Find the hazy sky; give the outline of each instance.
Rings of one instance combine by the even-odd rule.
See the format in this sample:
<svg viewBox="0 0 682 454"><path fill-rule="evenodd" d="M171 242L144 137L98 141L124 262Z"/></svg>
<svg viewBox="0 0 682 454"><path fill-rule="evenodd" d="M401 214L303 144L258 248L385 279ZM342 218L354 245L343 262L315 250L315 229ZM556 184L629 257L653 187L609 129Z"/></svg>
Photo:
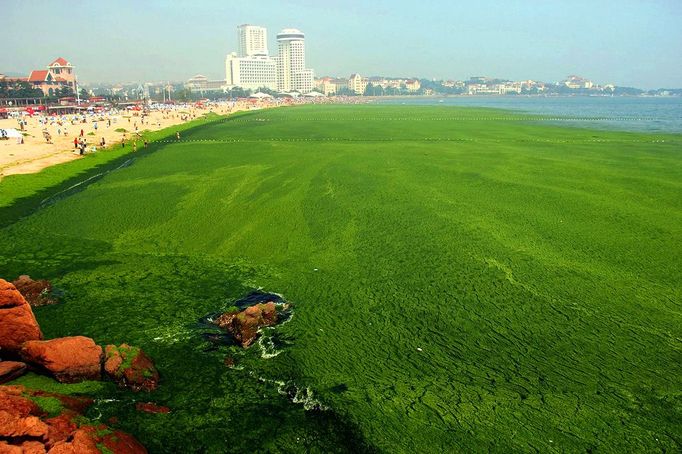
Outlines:
<svg viewBox="0 0 682 454"><path fill-rule="evenodd" d="M476 74L512 79L559 80L570 74L583 75L597 82L646 88L682 87L682 0L439 0L194 0L139 0L135 1L99 0L0 0L0 72L22 72L42 68L60 55L73 63L81 81L185 80L198 73L217 79L224 78L224 55L236 49L236 26L245 22L268 27L270 52L276 53L275 34L284 27L297 27L306 33L307 65L319 75L347 76L355 71L363 75L409 76L462 80Z"/></svg>

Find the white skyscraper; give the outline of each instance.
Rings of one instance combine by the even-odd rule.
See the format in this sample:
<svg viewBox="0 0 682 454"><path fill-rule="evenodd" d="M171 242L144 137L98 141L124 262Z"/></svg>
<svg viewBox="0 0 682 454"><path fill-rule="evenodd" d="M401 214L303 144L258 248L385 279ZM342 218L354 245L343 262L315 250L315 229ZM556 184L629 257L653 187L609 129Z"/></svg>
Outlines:
<svg viewBox="0 0 682 454"><path fill-rule="evenodd" d="M268 57L267 42L267 30L263 27L245 24L238 27L238 53L230 53L226 59L226 83L228 87L240 87L245 89L256 90L263 87L273 90L277 90L277 64L274 58Z"/></svg>
<svg viewBox="0 0 682 454"><path fill-rule="evenodd" d="M305 68L305 36L300 30L294 29L283 29L277 36L278 45L277 72L277 80L278 90L283 91L291 91L295 90L303 93L307 93L313 90L313 71Z"/></svg>
<svg viewBox="0 0 682 454"><path fill-rule="evenodd" d="M267 39L267 31L264 27L246 24L238 26L238 57L264 56L268 56Z"/></svg>

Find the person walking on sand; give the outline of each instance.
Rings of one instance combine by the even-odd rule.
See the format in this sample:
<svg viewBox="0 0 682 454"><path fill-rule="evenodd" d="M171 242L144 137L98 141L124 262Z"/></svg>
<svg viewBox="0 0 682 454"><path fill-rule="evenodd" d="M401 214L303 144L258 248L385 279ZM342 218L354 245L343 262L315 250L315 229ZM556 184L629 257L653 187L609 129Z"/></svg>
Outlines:
<svg viewBox="0 0 682 454"><path fill-rule="evenodd" d="M74 140L74 148L77 149L78 149L78 138L75 137Z"/></svg>
<svg viewBox="0 0 682 454"><path fill-rule="evenodd" d="M84 135L84 131L82 128L80 131L80 136L83 137Z"/></svg>

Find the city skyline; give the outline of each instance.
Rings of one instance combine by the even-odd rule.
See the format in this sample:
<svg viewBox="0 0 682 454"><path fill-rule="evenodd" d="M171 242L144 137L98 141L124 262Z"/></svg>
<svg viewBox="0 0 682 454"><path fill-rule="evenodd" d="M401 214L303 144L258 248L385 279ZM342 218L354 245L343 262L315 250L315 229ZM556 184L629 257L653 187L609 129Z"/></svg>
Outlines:
<svg viewBox="0 0 682 454"><path fill-rule="evenodd" d="M676 25L682 17L682 4L673 1L629 2L604 1L597 5L580 0L568 3L497 2L485 1L475 5L467 3L427 1L416 7L401 1L378 1L366 6L352 1L344 8L307 1L276 2L267 0L257 6L244 2L228 5L215 2L202 2L192 7L189 17L184 2L164 3L151 1L146 15L136 14L131 1L108 2L108 6L83 3L87 8L65 8L65 3L57 1L44 5L9 0L4 7L8 18L5 24L6 51L0 67L0 73L25 73L60 55L77 66L80 80L91 83L154 80L186 80L198 72L212 79L224 78L224 57L231 51L238 49L234 31L241 23L257 24L272 30L293 27L304 31L311 44L306 49L308 67L315 68L315 75L347 76L356 72L366 75L404 76L428 79L464 80L473 75L485 75L515 80L559 81L569 74L580 74L602 83L643 88L682 88L682 33ZM56 21L73 21L78 25L47 39L25 32L25 15L31 16L35 27L43 28ZM276 41L270 36L265 46L274 49ZM88 47L83 46L83 37L87 37Z"/></svg>

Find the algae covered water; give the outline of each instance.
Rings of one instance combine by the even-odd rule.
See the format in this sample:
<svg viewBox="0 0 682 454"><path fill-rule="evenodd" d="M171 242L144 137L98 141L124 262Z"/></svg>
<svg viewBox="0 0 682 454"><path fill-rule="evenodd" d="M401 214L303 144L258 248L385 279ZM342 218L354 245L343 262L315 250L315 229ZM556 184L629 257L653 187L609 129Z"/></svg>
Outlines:
<svg viewBox="0 0 682 454"><path fill-rule="evenodd" d="M159 389L148 396L130 395L104 383L91 391L98 400L92 418L118 417L118 427L134 435L153 452L291 452L648 451L680 451L679 393L682 386L680 294L682 143L679 135L569 128L508 111L446 106L310 106L251 112L213 121L182 133L183 141L158 142L128 166L106 174L80 190L21 219L2 219L0 275L11 278L21 274L50 279L63 293L63 303L35 310L47 337L83 334L103 343L139 345L154 358L162 377ZM213 343L198 320L240 304L256 292L279 295L295 309L289 321L277 327L272 342L255 343L250 349ZM134 411L137 398L171 407L169 414L144 414ZM29 386L45 386L38 377L20 379Z"/></svg>

